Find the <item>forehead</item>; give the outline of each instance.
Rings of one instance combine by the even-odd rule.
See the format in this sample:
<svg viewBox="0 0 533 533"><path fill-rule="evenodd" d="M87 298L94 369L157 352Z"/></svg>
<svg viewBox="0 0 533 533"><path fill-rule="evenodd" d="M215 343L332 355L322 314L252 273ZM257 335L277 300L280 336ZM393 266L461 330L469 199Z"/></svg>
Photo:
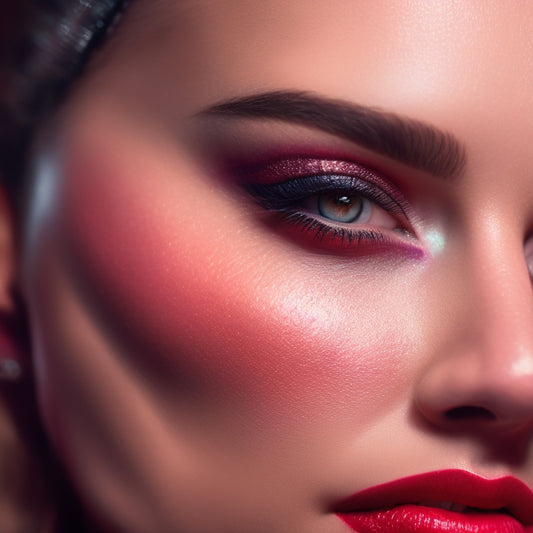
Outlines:
<svg viewBox="0 0 533 533"><path fill-rule="evenodd" d="M311 91L329 97L388 110L433 124L452 133L466 145L470 161L482 161L484 166L502 158L529 163L533 126L527 118L533 111L533 2L434 1L298 0L159 0L155 2L137 0L129 9L116 36L105 49L97 76L91 77L108 93L115 94L120 104L132 96L135 104L157 101L159 111L188 117L202 108L224 99L271 90L285 89Z"/></svg>
<svg viewBox="0 0 533 533"><path fill-rule="evenodd" d="M405 112L417 113L426 106L436 110L453 95L455 108L472 111L473 105L486 114L486 100L478 101L478 94L490 92L493 107L503 102L508 113L514 112L509 102L511 93L519 98L518 107L533 102L533 94L529 89L533 80L533 4L529 2L431 1L388 2L382 1L332 0L326 3L318 0L272 0L268 2L249 0L160 0L156 2L138 0L132 7L114 47L124 65L129 62L145 70L161 91L165 86L171 97L195 95L201 101L217 99L223 90L243 92L278 88L311 89L331 96L386 108L401 106ZM524 112L515 108L518 117Z"/></svg>

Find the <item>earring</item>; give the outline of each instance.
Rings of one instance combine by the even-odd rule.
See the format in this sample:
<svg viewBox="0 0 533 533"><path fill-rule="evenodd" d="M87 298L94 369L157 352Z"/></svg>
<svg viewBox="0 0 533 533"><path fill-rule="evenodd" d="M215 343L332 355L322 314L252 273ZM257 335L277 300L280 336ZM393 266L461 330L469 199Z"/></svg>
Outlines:
<svg viewBox="0 0 533 533"><path fill-rule="evenodd" d="M22 369L20 363L12 359L6 358L0 358L0 381L4 380L7 381L16 381L21 377L22 373Z"/></svg>

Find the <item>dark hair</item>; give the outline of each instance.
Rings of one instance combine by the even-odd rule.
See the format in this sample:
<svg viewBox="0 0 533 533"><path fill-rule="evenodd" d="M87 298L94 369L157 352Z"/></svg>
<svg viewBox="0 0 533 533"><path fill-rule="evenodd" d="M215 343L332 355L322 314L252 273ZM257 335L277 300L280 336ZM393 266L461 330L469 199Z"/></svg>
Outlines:
<svg viewBox="0 0 533 533"><path fill-rule="evenodd" d="M13 12L19 23L11 25L9 42L3 44L11 52L4 55L0 70L0 173L8 184L18 179L24 168L24 161L32 131L50 112L64 95L71 83L81 72L94 49L98 46L114 27L128 0L25 0Z"/></svg>
<svg viewBox="0 0 533 533"><path fill-rule="evenodd" d="M125 0L9 0L1 7L0 24L0 179L11 192L18 193L20 179L24 174L28 149L35 129L57 105L75 78L81 73L91 54L114 26L119 14L126 4ZM10 511L11 531L71 533L85 531L84 516L75 494L60 465L54 456L41 424L30 370L24 379L15 384L0 379L0 451L2 458L0 470L2 514L6 508ZM1 514L0 527L5 527L5 516ZM27 332L22 330L20 338L26 338ZM0 312L0 320L8 320Z"/></svg>

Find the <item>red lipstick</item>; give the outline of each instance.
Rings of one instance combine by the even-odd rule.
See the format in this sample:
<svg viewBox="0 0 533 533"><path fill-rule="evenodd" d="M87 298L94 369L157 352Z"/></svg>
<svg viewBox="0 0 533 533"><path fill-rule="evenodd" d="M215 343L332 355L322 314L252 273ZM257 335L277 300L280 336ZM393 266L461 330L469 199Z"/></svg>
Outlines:
<svg viewBox="0 0 533 533"><path fill-rule="evenodd" d="M490 480L462 470L445 470L404 478L363 490L347 498L335 506L335 513L357 533L442 533L446 532L479 533L533 533L533 493L522 481L510 476Z"/></svg>

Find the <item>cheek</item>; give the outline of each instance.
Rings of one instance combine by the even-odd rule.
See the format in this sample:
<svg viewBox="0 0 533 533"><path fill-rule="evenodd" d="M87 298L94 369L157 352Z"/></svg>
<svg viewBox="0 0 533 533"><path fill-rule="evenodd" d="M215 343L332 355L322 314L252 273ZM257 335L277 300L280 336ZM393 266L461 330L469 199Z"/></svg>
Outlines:
<svg viewBox="0 0 533 533"><path fill-rule="evenodd" d="M248 413L250 423L320 416L350 419L356 416L360 426L400 400L411 369L408 364L416 345L416 323L405 309L404 298L410 290L411 310L415 309L410 270L405 264L376 260L342 260L306 252L260 225L240 194L202 172L183 154L166 159L154 154L133 159L99 146L93 150L87 146L70 160L58 189L60 203L54 214L60 248L60 259L80 300L114 350L122 365L140 375L157 400L170 406L185 405L194 416L217 417L220 411Z"/></svg>

